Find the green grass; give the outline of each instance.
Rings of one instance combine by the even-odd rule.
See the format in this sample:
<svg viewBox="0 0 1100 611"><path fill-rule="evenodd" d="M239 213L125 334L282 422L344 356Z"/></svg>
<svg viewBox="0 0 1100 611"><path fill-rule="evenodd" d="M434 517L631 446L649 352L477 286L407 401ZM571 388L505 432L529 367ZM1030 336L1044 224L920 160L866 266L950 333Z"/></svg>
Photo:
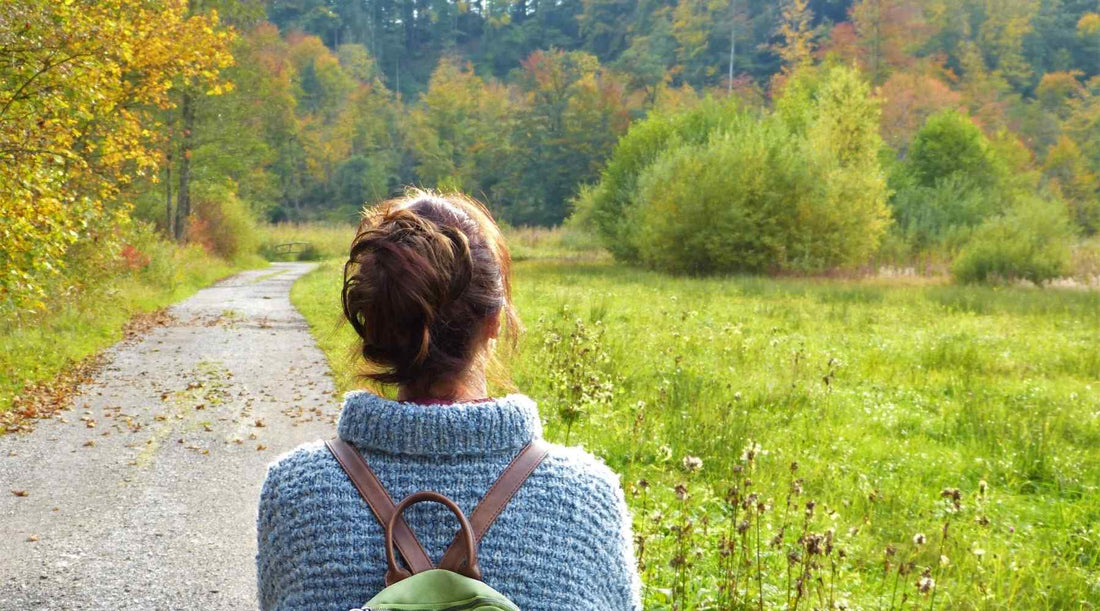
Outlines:
<svg viewBox="0 0 1100 611"><path fill-rule="evenodd" d="M1100 292L752 278L698 279L676 278L610 264L531 260L515 268L515 298L528 329L518 353L506 359L516 387L539 400L548 439L583 444L620 472L632 507L646 587L646 608L716 609L750 607L794 608L799 574L806 585L799 608L824 608L843 600L850 608L1037 609L1093 609L1100 599ZM330 261L295 285L291 298L309 320L344 389L355 386L351 330L339 326L339 264ZM691 473L683 464L687 455L702 459L702 469ZM916 585L925 572L937 585L922 594ZM829 537L828 555L818 549L813 534ZM612 383L611 397L599 398L599 386ZM580 401L569 388L589 385ZM812 518L805 518L809 500L815 501ZM958 508L949 489L959 489Z"/></svg>
<svg viewBox="0 0 1100 611"><path fill-rule="evenodd" d="M148 244L151 263L141 271L104 272L100 270L81 272L88 276L79 290L52 295L47 301L44 311L6 320L0 326L0 412L9 409L14 398L27 385L54 378L66 367L111 345L121 339L124 325L133 315L166 306L185 298L201 288L240 269L263 266L264 262L253 256L231 264L207 255L199 247L179 248L160 241Z"/></svg>

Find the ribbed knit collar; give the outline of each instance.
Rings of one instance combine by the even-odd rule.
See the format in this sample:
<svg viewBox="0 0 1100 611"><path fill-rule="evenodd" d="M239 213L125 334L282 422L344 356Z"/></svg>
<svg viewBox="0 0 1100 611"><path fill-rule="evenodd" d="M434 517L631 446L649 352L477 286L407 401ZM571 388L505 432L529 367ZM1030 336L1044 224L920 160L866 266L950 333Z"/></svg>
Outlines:
<svg viewBox="0 0 1100 611"><path fill-rule="evenodd" d="M425 405L389 400L366 391L354 391L346 394L338 426L338 437L364 448L398 454L438 456L485 454L521 448L534 438L541 437L542 428L536 405L529 397L517 394L480 402L439 405Z"/></svg>

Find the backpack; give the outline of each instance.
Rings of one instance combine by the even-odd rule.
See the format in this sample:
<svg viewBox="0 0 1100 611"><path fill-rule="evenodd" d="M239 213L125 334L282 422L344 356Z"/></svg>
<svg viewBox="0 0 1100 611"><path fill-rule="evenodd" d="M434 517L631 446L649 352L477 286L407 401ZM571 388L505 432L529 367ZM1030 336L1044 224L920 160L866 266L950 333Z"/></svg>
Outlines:
<svg viewBox="0 0 1100 611"><path fill-rule="evenodd" d="M467 519L459 507L444 495L431 491L421 491L410 495L396 505L361 455L351 444L339 439L324 442L357 489L384 530L387 564L384 589L355 611L519 611L519 607L483 582L477 558L478 544L494 521L521 486L549 452L549 445L537 439L525 446L502 473ZM444 504L459 521L460 529L436 568L402 515L410 505L429 501ZM402 555L406 566L397 564L395 549Z"/></svg>

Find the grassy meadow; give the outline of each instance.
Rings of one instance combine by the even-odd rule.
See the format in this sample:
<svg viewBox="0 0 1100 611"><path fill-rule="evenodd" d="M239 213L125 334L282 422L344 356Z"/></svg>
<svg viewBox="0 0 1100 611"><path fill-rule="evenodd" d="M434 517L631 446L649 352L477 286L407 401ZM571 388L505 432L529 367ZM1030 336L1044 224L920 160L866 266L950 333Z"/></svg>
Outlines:
<svg viewBox="0 0 1100 611"><path fill-rule="evenodd" d="M925 280L838 281L754 278L680 278L619 266L598 255L560 258L570 240L516 234L515 300L527 328L517 351L501 355L516 388L539 401L549 440L585 446L618 470L635 515L636 547L645 582L646 609L804 608L1093 609L1100 605L1100 295L1094 291L961 287ZM339 324L340 260L328 260L294 287L291 298L308 319L343 388L355 387L351 329Z"/></svg>

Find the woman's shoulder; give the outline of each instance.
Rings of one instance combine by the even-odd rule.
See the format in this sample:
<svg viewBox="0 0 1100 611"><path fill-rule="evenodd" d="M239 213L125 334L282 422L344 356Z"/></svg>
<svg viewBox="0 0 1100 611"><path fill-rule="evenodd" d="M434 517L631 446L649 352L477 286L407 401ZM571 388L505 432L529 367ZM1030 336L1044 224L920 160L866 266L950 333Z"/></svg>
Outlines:
<svg viewBox="0 0 1100 611"><path fill-rule="evenodd" d="M532 475L535 480L551 484L555 488L567 493L571 491L575 493L566 495L590 501L602 498L611 503L618 502L623 496L620 481L620 476L607 465L602 459L579 447L549 444L550 450L540 467Z"/></svg>
<svg viewBox="0 0 1100 611"><path fill-rule="evenodd" d="M280 487L293 486L304 481L314 479L324 472L323 467L337 464L323 441L318 440L302 444L278 456L268 465L265 480L265 487Z"/></svg>

